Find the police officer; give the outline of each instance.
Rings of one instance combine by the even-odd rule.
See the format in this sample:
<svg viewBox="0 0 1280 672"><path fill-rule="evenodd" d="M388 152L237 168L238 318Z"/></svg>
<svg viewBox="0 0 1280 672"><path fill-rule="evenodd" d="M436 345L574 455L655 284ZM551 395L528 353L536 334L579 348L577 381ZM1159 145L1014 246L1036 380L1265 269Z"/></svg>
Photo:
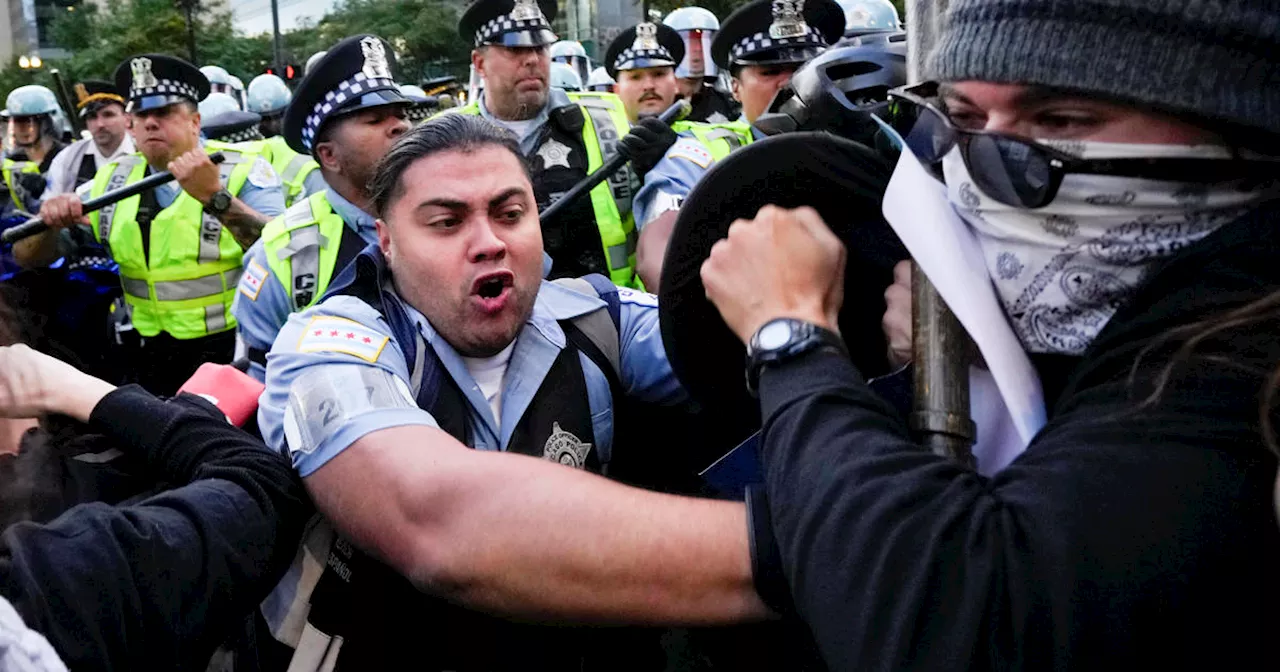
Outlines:
<svg viewBox="0 0 1280 672"><path fill-rule="evenodd" d="M233 84L232 77L226 69L216 65L207 65L200 68L200 72L205 75L210 84L210 91L213 93L222 93L227 95L238 101L239 100Z"/></svg>
<svg viewBox="0 0 1280 672"><path fill-rule="evenodd" d="M845 30L843 42L852 42L856 39L861 43L882 41L886 36L902 32L901 21L896 7L887 0L837 0L845 13Z"/></svg>
<svg viewBox="0 0 1280 672"><path fill-rule="evenodd" d="M407 659L423 670L619 669L619 661L591 659L600 630L507 623L455 605L529 615L621 621L714 623L765 614L753 591L742 504L681 498L625 488L595 476L612 460L614 406L628 396L666 404L681 402L683 393L665 359L654 296L612 285L604 276L544 282L536 199L520 149L508 133L478 118L449 114L417 126L392 148L372 180L373 201L379 214L380 246L363 251L322 303L290 318L272 350L259 418L268 445L291 456L320 512L344 535L389 564L376 563L345 541L335 543L326 571L310 600L310 623L293 663L327 650L340 668L379 669ZM603 548L626 562L597 562Z"/></svg>
<svg viewBox="0 0 1280 672"><path fill-rule="evenodd" d="M54 158L66 145L62 142L54 118L61 111L56 98L48 88L38 85L29 85L15 88L6 99L6 110L15 146L8 157L16 161L27 161L37 164L40 174L46 174Z"/></svg>
<svg viewBox="0 0 1280 672"><path fill-rule="evenodd" d="M55 157L51 163L47 174L48 188L45 193L49 195L69 192L93 179L99 169L106 164L136 150L129 129L129 119L125 111L125 100L113 83L100 80L86 80L75 85L77 112L92 137L74 142Z"/></svg>
<svg viewBox="0 0 1280 672"><path fill-rule="evenodd" d="M586 83L586 89L590 91L611 93L615 91L616 82L603 66L593 69Z"/></svg>
<svg viewBox="0 0 1280 672"><path fill-rule="evenodd" d="M682 7L674 10L663 19L663 24L673 29L679 34L684 46L684 57L676 68L676 76L681 95L692 104L692 111L685 117L687 121L722 122L737 118L740 113L739 106L723 92L712 85L720 72L710 56L711 43L720 27L719 21L712 12L700 7Z"/></svg>
<svg viewBox="0 0 1280 672"><path fill-rule="evenodd" d="M839 39L843 33L844 17L841 7L832 0L810 0L801 4L787 1L757 0L734 11L712 41L712 54L717 64L730 70L735 98L744 104L741 122L751 123L763 112L773 97L798 67ZM645 177L644 184L637 194L635 204L636 222L642 233L639 248L641 275L648 288L656 290L667 242L671 227L684 198L712 164L726 156L734 147L749 143L758 137L758 131L738 124L720 130L735 130L734 135L723 134L717 142L688 130Z"/></svg>
<svg viewBox="0 0 1280 672"><path fill-rule="evenodd" d="M264 139L259 129L260 116L254 113L236 109L217 114L207 119L202 118L201 131L205 139L240 145L247 151L262 155L264 147Z"/></svg>
<svg viewBox="0 0 1280 672"><path fill-rule="evenodd" d="M583 82L576 71L571 67L563 63L555 62L550 64L549 75L549 85L553 88L560 89L567 92L577 92L583 90Z"/></svg>
<svg viewBox="0 0 1280 672"><path fill-rule="evenodd" d="M411 102L402 95L392 76L395 62L391 46L374 35L356 35L333 46L301 82L285 115L284 140L301 156L315 157L327 188L293 204L283 218L274 219L263 231L262 238L245 254L245 268L232 310L238 322L240 342L252 364L251 372L261 379L267 352L290 314L314 304L326 292L331 281L363 247L377 240L366 184L375 166L397 138L410 127L405 114ZM329 98L337 100L327 111ZM347 93L359 87L359 94Z"/></svg>
<svg viewBox="0 0 1280 672"><path fill-rule="evenodd" d="M281 135L284 114L293 95L284 81L274 74L261 74L249 83L247 109L261 115L260 130L266 139L264 153L269 159L285 186L285 196L286 206L327 188L315 162L310 156L296 152L291 148Z"/></svg>
<svg viewBox="0 0 1280 672"><path fill-rule="evenodd" d="M200 140L197 103L209 93L209 81L193 65L172 56L145 54L128 59L117 68L114 79L118 90L128 91L127 106L139 152L105 165L94 178L91 197L137 181L148 173L167 169L177 180L83 217L80 199L74 194L60 194L45 201L40 213L52 230L15 245L15 253L26 266L39 265L57 257L60 237L55 232L78 224L89 226L120 267L121 280L135 331L143 338L135 368L139 383L158 394L171 394L203 362L229 362L234 348L235 319L228 313L242 269L241 255L258 237L265 222L284 211L280 180L267 162L232 145ZM221 166L209 161L209 152L217 150L226 157Z"/></svg>
<svg viewBox="0 0 1280 672"><path fill-rule="evenodd" d="M556 16L555 0L479 0L467 7L458 25L462 37L476 45L471 64L484 83L484 92L456 113L481 115L513 131L520 140L521 148L533 164L534 184L541 209L546 207L618 151L619 145L627 145L635 172L642 173L654 164L674 137L660 121L647 119L641 132L623 140L630 126L620 99L606 94L566 93L549 87L548 45L556 41L548 22ZM626 169L618 171L552 221L543 221L544 242L553 262L552 277L577 276L593 272L606 273L618 285L635 286L636 233L631 215L633 171Z"/></svg>
<svg viewBox="0 0 1280 672"><path fill-rule="evenodd" d="M552 62L564 64L574 70L583 81L587 79L591 70L590 61L584 47L580 42L569 40L562 40L552 44L549 50L549 56Z"/></svg>
<svg viewBox="0 0 1280 672"><path fill-rule="evenodd" d="M665 25L645 22L624 30L611 42L606 52L604 65L609 75L616 80L615 93L623 102L629 119L633 124L643 117L658 115L674 102L678 94L674 68L684 57L684 46L677 32Z"/></svg>
<svg viewBox="0 0 1280 672"><path fill-rule="evenodd" d="M436 100L428 95L422 87L411 84L400 84L399 88L402 95L412 103L406 111L406 115L411 124L417 124L429 117L436 106Z"/></svg>

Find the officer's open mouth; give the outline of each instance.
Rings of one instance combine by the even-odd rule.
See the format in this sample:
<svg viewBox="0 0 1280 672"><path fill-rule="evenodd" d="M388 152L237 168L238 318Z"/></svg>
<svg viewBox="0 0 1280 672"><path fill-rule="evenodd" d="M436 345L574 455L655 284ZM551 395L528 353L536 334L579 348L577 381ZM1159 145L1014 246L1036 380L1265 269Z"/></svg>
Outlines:
<svg viewBox="0 0 1280 672"><path fill-rule="evenodd" d="M484 299L496 298L502 294L505 289L512 286L514 281L514 275L509 271L500 271L480 276L473 285L473 293Z"/></svg>

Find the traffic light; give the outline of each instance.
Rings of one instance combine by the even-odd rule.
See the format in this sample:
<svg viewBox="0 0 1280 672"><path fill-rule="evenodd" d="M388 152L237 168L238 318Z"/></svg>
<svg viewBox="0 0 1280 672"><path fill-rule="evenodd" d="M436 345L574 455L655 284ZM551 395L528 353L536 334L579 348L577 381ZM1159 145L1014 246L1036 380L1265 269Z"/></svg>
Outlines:
<svg viewBox="0 0 1280 672"><path fill-rule="evenodd" d="M283 78L287 81L292 81L299 73L299 69L293 64L292 63L284 65L284 74Z"/></svg>

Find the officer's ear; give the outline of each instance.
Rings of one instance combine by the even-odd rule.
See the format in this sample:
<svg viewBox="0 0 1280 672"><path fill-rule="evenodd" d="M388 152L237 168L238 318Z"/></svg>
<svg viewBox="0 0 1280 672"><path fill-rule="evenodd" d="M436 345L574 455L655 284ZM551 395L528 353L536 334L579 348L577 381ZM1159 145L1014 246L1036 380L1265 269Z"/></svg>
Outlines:
<svg viewBox="0 0 1280 672"><path fill-rule="evenodd" d="M484 46L482 46L472 50L471 55L471 62L476 71L476 73L482 77L484 76L484 67L486 51Z"/></svg>
<svg viewBox="0 0 1280 672"><path fill-rule="evenodd" d="M737 71L730 77L731 94L735 101L742 103L741 93L740 93L741 81L739 77L739 71Z"/></svg>

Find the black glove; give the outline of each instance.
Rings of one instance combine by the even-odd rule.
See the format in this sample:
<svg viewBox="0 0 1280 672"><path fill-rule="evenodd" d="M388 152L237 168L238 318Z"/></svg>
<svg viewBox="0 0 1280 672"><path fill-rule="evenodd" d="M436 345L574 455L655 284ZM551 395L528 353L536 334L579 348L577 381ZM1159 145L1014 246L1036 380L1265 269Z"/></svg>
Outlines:
<svg viewBox="0 0 1280 672"><path fill-rule="evenodd" d="M641 120L634 125L629 133L619 141L619 152L630 159L637 176L642 177L660 161L668 150L676 141L678 136L666 123L655 117L649 117Z"/></svg>

